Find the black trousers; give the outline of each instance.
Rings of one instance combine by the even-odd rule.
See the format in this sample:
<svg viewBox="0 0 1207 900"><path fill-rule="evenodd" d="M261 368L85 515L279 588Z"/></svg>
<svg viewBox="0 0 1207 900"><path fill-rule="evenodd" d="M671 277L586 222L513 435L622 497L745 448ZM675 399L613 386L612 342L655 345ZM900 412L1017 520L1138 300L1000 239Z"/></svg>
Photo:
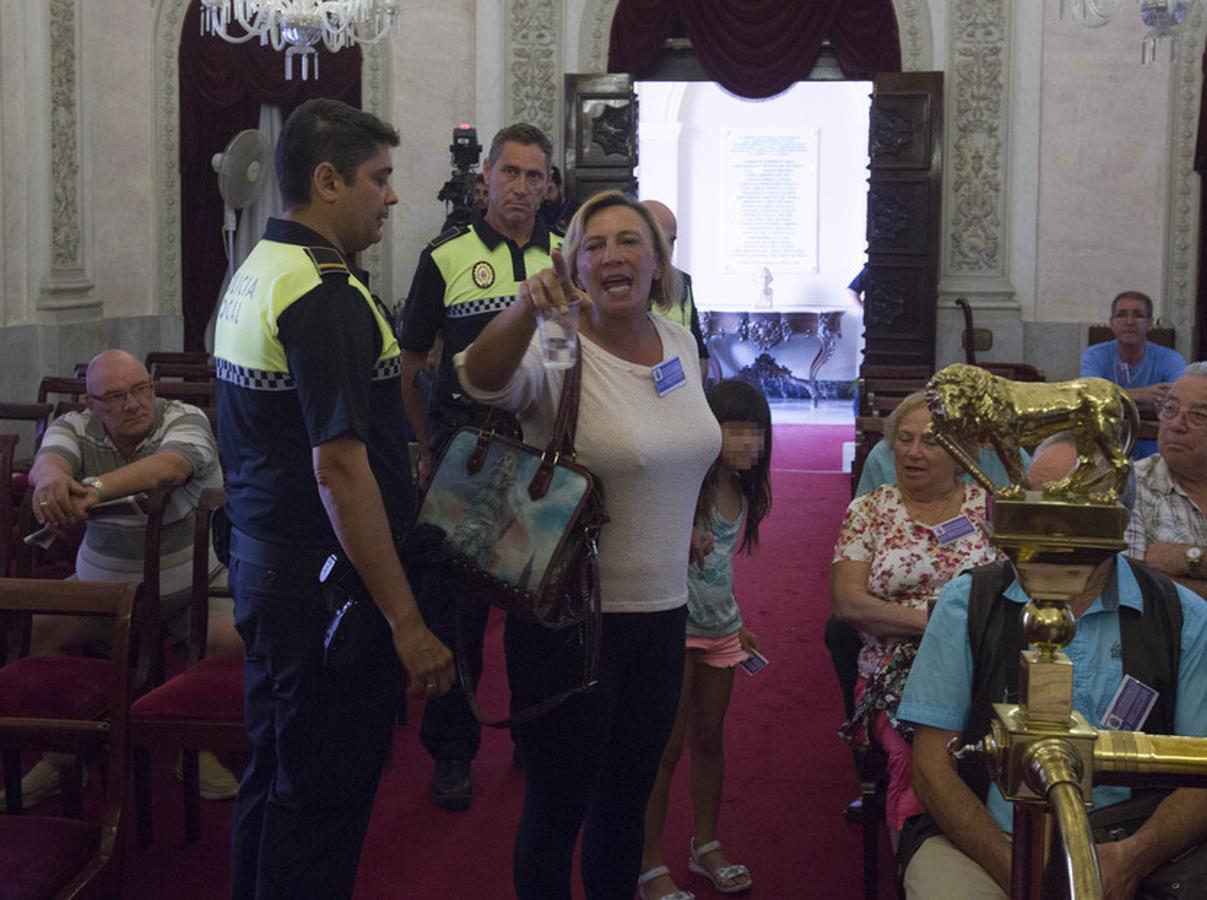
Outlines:
<svg viewBox="0 0 1207 900"><path fill-rule="evenodd" d="M645 809L677 709L683 673L686 607L664 612L604 614L603 618L599 683L590 691L574 696L544 716L512 728L526 761L524 802L513 853L513 876L518 900L569 900L574 846L582 830L582 874L587 900L632 900L642 855ZM513 710L518 710L579 681L584 649L575 628L557 632L508 618L505 641Z"/></svg>
<svg viewBox="0 0 1207 900"><path fill-rule="evenodd" d="M490 606L486 602L458 596L462 588L439 559L424 564L420 597L420 607L429 629L455 654L458 632L465 647L465 661L476 683L480 678L483 666L483 644ZM454 681L445 695L426 701L420 727L420 739L431 757L436 760L472 760L478 752L481 738L481 727L470 708L459 679Z"/></svg>
<svg viewBox="0 0 1207 900"><path fill-rule="evenodd" d="M298 575L232 558L229 579L235 599L235 624L245 643L245 718L253 755L243 777L235 807L232 846L231 896L240 900L256 898L344 898L352 896L359 858L390 736L402 675L386 622L367 599L365 640L354 667L336 670L323 667L322 644L330 613L314 572Z"/></svg>

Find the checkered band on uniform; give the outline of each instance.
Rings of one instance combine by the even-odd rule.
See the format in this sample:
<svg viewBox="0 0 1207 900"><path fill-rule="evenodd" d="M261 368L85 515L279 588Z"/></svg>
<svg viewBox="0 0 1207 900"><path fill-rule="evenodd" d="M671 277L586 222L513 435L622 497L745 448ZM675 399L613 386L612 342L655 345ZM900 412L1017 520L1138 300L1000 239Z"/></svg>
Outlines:
<svg viewBox="0 0 1207 900"><path fill-rule="evenodd" d="M448 318L458 318L471 316L484 313L495 312L503 310L510 306L516 299L515 295L479 299L455 304L446 309L445 313Z"/></svg>
<svg viewBox="0 0 1207 900"><path fill-rule="evenodd" d="M372 378L374 381L387 380L401 375L401 355L390 358L379 360L375 366Z"/></svg>
<svg viewBox="0 0 1207 900"><path fill-rule="evenodd" d="M289 372L273 372L240 366L220 358L215 358L215 372L218 379L246 388L270 391L285 391L295 389L295 383Z"/></svg>

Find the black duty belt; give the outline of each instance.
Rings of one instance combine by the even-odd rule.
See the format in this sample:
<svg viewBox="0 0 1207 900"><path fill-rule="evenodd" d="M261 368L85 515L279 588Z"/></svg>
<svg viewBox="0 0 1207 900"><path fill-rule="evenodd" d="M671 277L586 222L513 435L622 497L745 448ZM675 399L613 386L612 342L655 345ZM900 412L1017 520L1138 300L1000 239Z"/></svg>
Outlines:
<svg viewBox="0 0 1207 900"><path fill-rule="evenodd" d="M286 571L304 576L311 574L317 579L326 560L337 548L324 549L278 544L262 541L232 527L230 537L230 550L231 556L250 564L272 569Z"/></svg>

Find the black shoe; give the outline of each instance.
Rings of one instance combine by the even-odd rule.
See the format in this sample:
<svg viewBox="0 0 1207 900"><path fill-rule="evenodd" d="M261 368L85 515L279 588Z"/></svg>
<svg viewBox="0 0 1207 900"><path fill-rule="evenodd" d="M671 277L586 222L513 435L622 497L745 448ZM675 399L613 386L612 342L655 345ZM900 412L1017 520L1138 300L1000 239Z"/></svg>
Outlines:
<svg viewBox="0 0 1207 900"><path fill-rule="evenodd" d="M434 805L446 811L462 811L470 808L472 801L472 785L469 762L464 760L437 760L433 779L429 788L429 796Z"/></svg>

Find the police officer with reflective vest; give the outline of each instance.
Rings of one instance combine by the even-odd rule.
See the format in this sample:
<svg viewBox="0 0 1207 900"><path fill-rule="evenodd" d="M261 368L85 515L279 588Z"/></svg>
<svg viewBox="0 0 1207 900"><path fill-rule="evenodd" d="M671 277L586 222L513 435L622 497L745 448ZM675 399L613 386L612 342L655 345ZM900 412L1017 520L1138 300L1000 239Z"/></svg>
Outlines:
<svg viewBox="0 0 1207 900"><path fill-rule="evenodd" d="M692 290L691 276L679 269L683 285L682 295L674 305L666 309L653 304L651 311L690 330L697 343L702 377L707 378L709 354L702 332ZM673 212L664 204L656 200L646 200L642 203L653 215L663 232L672 251L675 247L677 238L677 221Z"/></svg>
<svg viewBox="0 0 1207 900"><path fill-rule="evenodd" d="M414 495L399 399L400 348L353 255L381 239L381 227L397 197L390 185L390 148L398 145L397 131L373 116L333 100L311 100L293 112L280 134L275 161L286 212L269 222L264 236L232 279L219 310L216 334L220 449L226 468L226 509L231 524L230 573L237 627L245 642L245 717L253 754L241 784L233 818L232 897L350 897L396 709L401 660L414 693L435 698L454 678L452 656L422 621L396 549L413 515Z"/></svg>
<svg viewBox="0 0 1207 900"><path fill-rule="evenodd" d="M552 145L544 133L534 126L521 123L502 128L493 138L483 170L488 191L486 211L470 224L448 230L429 243L421 255L403 314L399 337L403 356L403 393L407 414L419 444L419 484L424 488L444 447L457 427L483 424L491 411L462 395L451 358L471 343L492 317L515 300L517 285L533 273L552 266L550 252L560 246L562 237L548 230L537 216L544 195L552 158ZM464 811L472 801L470 762L480 746L480 727L457 684L445 697L426 703L420 735L436 764L429 795L438 808ZM473 598L457 603L457 585L426 567L421 602L426 619L445 643L452 645L457 618L471 669L479 676L482 665L482 638L489 606ZM415 379L427 364L427 357L439 334L443 335L443 355L429 398ZM502 431L519 437L518 422L497 412L494 419Z"/></svg>

